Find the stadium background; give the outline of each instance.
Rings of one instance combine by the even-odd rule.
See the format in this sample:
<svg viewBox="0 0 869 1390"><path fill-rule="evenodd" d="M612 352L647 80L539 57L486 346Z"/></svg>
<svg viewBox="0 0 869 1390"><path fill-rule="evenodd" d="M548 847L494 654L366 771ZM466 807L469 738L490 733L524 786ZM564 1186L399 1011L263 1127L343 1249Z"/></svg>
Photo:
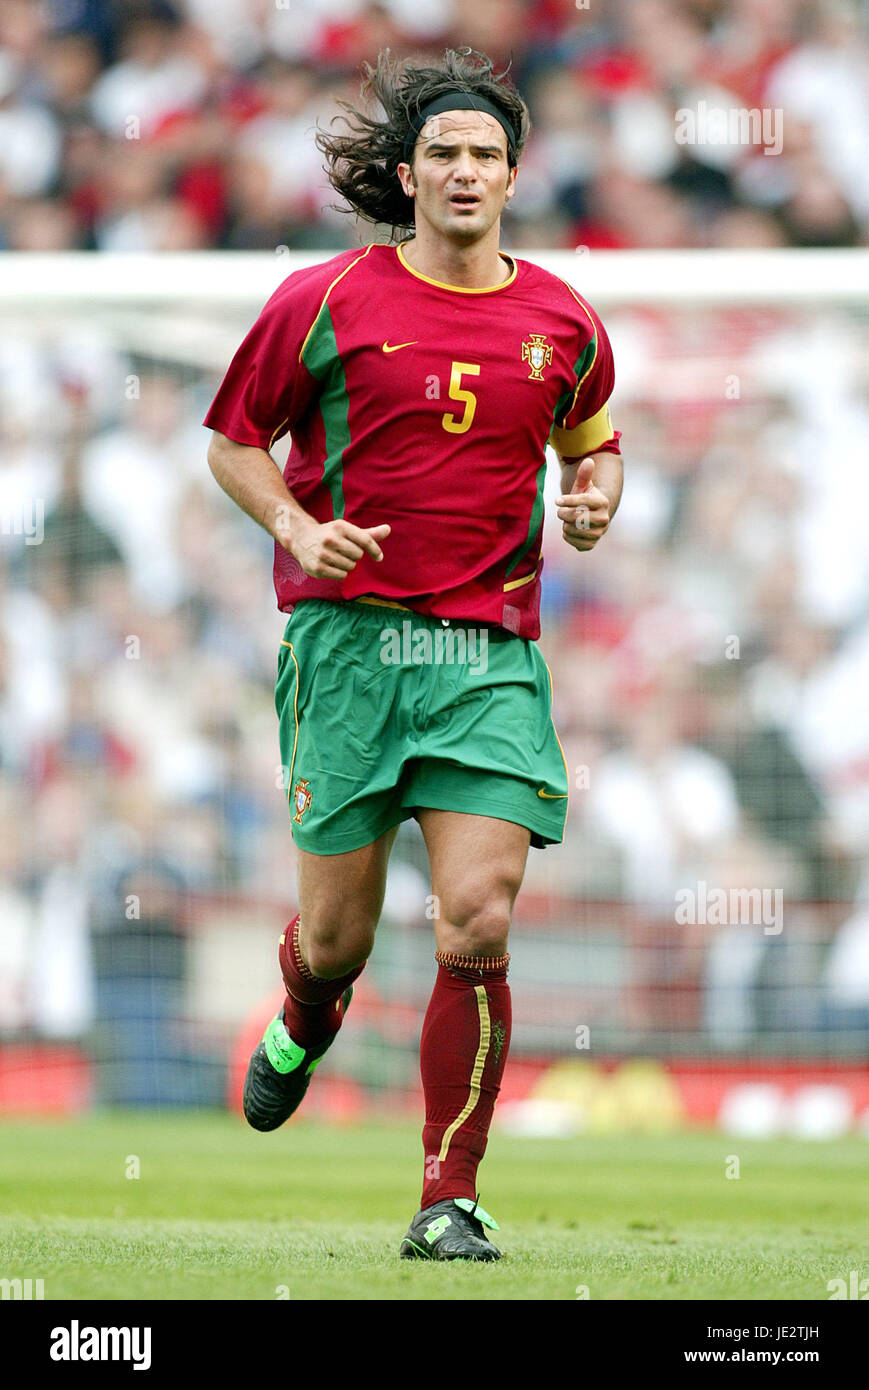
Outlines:
<svg viewBox="0 0 869 1390"><path fill-rule="evenodd" d="M91 1106L223 1106L279 992L276 937L294 911L294 869L271 696L282 621L270 587L271 541L221 495L206 467L202 416L231 353L266 295L223 294L244 251L260 252L274 283L302 256L329 256L365 234L330 205L311 131L358 91L358 63L387 44L404 56L467 43L511 63L536 123L502 244L530 255L564 250L613 337L628 486L613 532L593 556L570 552L548 520L542 647L554 673L555 715L574 783L565 845L532 854L512 936L515 1038L497 1122L530 1135L720 1122L741 1133L831 1136L866 1126L869 1023L869 718L869 548L866 544L869 358L863 258L830 301L800 299L801 269L789 269L794 297L679 304L676 291L690 250L757 251L778 267L786 248L865 248L869 226L869 37L858 6L787 0L482 3L206 0L171 5L5 0L0 15L0 248L59 258L3 257L0 350L0 1110L74 1114ZM306 1102L306 1113L348 1121L382 1111L419 1114L416 1043L434 971L423 845L412 824L398 837L383 923L344 1033ZM774 159L747 145L677 145L674 112L698 104L781 110L784 147ZM782 891L783 929L677 921L677 893L699 886ZM178 288L150 314L138 302L176 253L211 251L214 294L190 304ZM645 294L594 297L595 263L648 251L673 252ZM97 262L118 291L74 298Z"/></svg>

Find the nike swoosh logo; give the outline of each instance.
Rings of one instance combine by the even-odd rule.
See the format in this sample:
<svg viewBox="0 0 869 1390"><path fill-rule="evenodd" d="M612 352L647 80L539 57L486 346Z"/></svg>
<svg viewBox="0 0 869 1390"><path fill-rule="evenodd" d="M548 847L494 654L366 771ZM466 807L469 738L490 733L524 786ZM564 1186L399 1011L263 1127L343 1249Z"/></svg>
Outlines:
<svg viewBox="0 0 869 1390"><path fill-rule="evenodd" d="M543 788L539 788L537 793L540 798L549 799L567 799L566 795L556 795L547 793Z"/></svg>
<svg viewBox="0 0 869 1390"><path fill-rule="evenodd" d="M382 345L382 351L388 354L399 350L403 348L414 344L418 342L418 340L411 340L413 341L403 343L396 345L389 345L388 341L385 341Z"/></svg>

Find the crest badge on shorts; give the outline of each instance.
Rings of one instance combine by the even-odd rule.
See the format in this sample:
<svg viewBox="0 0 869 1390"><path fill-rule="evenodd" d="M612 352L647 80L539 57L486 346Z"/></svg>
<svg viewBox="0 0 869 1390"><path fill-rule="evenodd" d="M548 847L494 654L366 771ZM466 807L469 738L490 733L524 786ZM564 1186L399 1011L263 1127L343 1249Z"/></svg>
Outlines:
<svg viewBox="0 0 869 1390"><path fill-rule="evenodd" d="M312 793L307 779L300 779L295 786L293 794L293 801L295 808L295 813L293 817L293 822L301 825L303 816L310 806L312 801Z"/></svg>
<svg viewBox="0 0 869 1390"><path fill-rule="evenodd" d="M543 369L551 364L553 355L553 346L547 343L545 334L531 333L522 344L522 361L528 363L531 368L528 379L544 381Z"/></svg>

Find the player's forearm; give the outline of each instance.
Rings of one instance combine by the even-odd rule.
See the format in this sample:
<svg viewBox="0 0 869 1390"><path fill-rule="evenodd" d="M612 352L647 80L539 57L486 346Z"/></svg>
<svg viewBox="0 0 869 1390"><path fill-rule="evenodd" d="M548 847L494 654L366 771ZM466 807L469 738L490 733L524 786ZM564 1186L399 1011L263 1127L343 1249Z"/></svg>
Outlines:
<svg viewBox="0 0 869 1390"><path fill-rule="evenodd" d="M220 486L235 503L282 544L286 547L299 522L311 519L288 489L276 463L265 449L240 444L214 431L208 451L208 463L213 475Z"/></svg>
<svg viewBox="0 0 869 1390"><path fill-rule="evenodd" d="M594 468L591 483L606 495L609 505L609 516L611 520L617 509L621 498L623 483L623 460L621 455L606 451L586 455L594 461ZM579 465L579 461L568 464L562 461L562 493L569 493L573 485Z"/></svg>

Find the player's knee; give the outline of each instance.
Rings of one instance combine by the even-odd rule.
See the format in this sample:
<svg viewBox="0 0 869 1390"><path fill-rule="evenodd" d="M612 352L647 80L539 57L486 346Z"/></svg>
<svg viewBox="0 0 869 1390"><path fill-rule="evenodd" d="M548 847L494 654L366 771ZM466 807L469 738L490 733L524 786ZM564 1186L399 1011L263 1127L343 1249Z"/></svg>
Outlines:
<svg viewBox="0 0 869 1390"><path fill-rule="evenodd" d="M505 950L511 922L511 896L506 893L492 893L486 900L457 901L450 915L448 929L452 942L446 949L465 954L488 956L502 954Z"/></svg>
<svg viewBox="0 0 869 1390"><path fill-rule="evenodd" d="M319 979L337 979L366 962L373 947L373 933L356 932L352 934L328 933L321 934L312 933L304 946L304 957L310 971Z"/></svg>

